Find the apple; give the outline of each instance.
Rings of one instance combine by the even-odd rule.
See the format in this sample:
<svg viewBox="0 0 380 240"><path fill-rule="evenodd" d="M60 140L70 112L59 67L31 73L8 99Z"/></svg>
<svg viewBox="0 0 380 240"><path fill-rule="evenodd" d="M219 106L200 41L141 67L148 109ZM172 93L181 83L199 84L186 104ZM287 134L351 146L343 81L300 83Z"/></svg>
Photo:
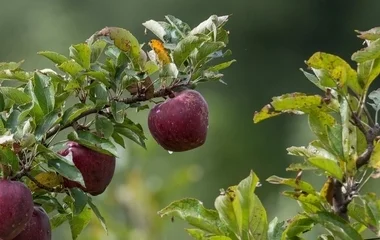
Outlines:
<svg viewBox="0 0 380 240"><path fill-rule="evenodd" d="M17 236L25 227L31 218L32 217L33 207L34 206L31 192L22 182L3 179L4 180L0 180L0 240L10 240Z"/></svg>
<svg viewBox="0 0 380 240"><path fill-rule="evenodd" d="M64 187L71 188L77 187L90 194L94 196L98 195L104 192L107 187L110 183L112 179L114 174L116 161L114 156L109 155L98 152L88 148L76 142L70 141L67 144L67 148L59 152L62 156L67 156L70 152L72 155L72 159L74 164L82 174L84 180L85 186L83 186L78 182L73 181L66 178L64 178Z"/></svg>
<svg viewBox="0 0 380 240"><path fill-rule="evenodd" d="M34 208L31 219L30 220L23 231L13 239L12 240L50 240L52 239L51 227L48 215L47 214L43 208L39 206L34 206Z"/></svg>
<svg viewBox="0 0 380 240"><path fill-rule="evenodd" d="M150 111L148 117L148 127L151 133L151 134L158 144L168 151L177 152L187 151L199 147L205 143L208 129L208 104L200 93L194 90L188 89L179 92L174 92L173 96L165 101L154 106Z"/></svg>

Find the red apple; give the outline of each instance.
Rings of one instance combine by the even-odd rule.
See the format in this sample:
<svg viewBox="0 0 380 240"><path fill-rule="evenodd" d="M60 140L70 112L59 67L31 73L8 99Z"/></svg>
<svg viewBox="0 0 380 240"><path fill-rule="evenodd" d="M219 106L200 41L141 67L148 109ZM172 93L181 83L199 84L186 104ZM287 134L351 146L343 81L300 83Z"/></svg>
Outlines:
<svg viewBox="0 0 380 240"><path fill-rule="evenodd" d="M34 206L34 210L32 214L32 216L30 220L23 231L12 240L51 240L51 227L50 223L49 218L45 211L42 207L38 206Z"/></svg>
<svg viewBox="0 0 380 240"><path fill-rule="evenodd" d="M104 192L107 187L110 183L112 179L114 174L116 161L114 156L109 155L98 152L81 145L78 143L71 141L67 143L67 148L59 152L62 156L67 156L70 152L72 155L72 159L74 164L79 170L82 174L84 180L85 186L82 186L80 183L64 178L64 186L68 188L72 188L76 187L80 188L84 191L94 196L98 195Z"/></svg>
<svg viewBox="0 0 380 240"><path fill-rule="evenodd" d="M174 152L179 152L193 149L203 145L206 139L208 127L208 104L199 92L190 89L175 93L174 92L174 97L168 99L164 102L156 105L151 109L148 118L148 127L154 139L166 150Z"/></svg>
<svg viewBox="0 0 380 240"><path fill-rule="evenodd" d="M21 232L25 227L31 218L33 210L33 200L32 195L30 191L22 182L16 181L4 180L0 180L0 240L11 240Z"/></svg>

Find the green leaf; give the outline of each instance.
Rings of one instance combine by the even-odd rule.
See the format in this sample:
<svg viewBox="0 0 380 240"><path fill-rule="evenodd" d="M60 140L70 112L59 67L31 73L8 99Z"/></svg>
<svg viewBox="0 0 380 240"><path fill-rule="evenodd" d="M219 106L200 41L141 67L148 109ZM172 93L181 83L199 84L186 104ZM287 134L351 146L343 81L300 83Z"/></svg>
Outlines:
<svg viewBox="0 0 380 240"><path fill-rule="evenodd" d="M324 91L326 90L326 87L321 84L319 79L314 75L305 71L302 68L300 69L308 80L314 84L319 88Z"/></svg>
<svg viewBox="0 0 380 240"><path fill-rule="evenodd" d="M77 142L82 145L95 151L106 154L114 156L118 156L117 150L113 143L107 139L99 137L91 132L78 130L73 132L69 133L67 137L69 140Z"/></svg>
<svg viewBox="0 0 380 240"><path fill-rule="evenodd" d="M342 136L342 125L338 124L336 124L332 126L327 126L327 136L329 144L330 147L341 160L346 160L344 155L343 148L343 144L342 146L343 141Z"/></svg>
<svg viewBox="0 0 380 240"><path fill-rule="evenodd" d="M103 228L106 232L108 235L108 231L105 219L104 218L101 214L97 207L93 204L92 199L91 197L88 197L88 205L91 207L92 211L93 211L100 222Z"/></svg>
<svg viewBox="0 0 380 240"><path fill-rule="evenodd" d="M342 181L343 177L344 174L342 170L339 166L337 162L333 160L321 157L312 157L307 159L311 164L324 171L328 173L328 175L329 175L336 178L341 181Z"/></svg>
<svg viewBox="0 0 380 240"><path fill-rule="evenodd" d="M286 191L282 192L283 196L297 200L303 209L306 213L315 213L325 209L324 208L323 203L327 204L327 202L321 197L322 196L305 193L303 193L299 191Z"/></svg>
<svg viewBox="0 0 380 240"><path fill-rule="evenodd" d="M232 239L226 236L221 236L211 235L199 229L185 229L191 237L197 240L232 240Z"/></svg>
<svg viewBox="0 0 380 240"><path fill-rule="evenodd" d="M224 25L228 20L229 15L222 16L212 15L206 20L202 22L196 27L191 30L189 34L191 35L202 34L206 34L210 32L214 31L215 28L218 28Z"/></svg>
<svg viewBox="0 0 380 240"><path fill-rule="evenodd" d="M81 44L78 44L70 46L69 51L70 49L70 55L68 55L72 58L83 67L83 68L88 69L90 68L91 50L88 44L84 43L79 43Z"/></svg>
<svg viewBox="0 0 380 240"><path fill-rule="evenodd" d="M350 87L356 94L361 94L363 90L359 83L356 71L351 68L349 64L339 57L334 55L322 52L317 52L312 55L306 63L310 67L311 67L319 79L321 84L326 87L337 87L342 88L346 85Z"/></svg>
<svg viewBox="0 0 380 240"><path fill-rule="evenodd" d="M380 57L380 39L378 39L368 44L370 45L365 48L360 50L352 54L351 59L356 62L361 63L365 61L372 60Z"/></svg>
<svg viewBox="0 0 380 240"><path fill-rule="evenodd" d="M177 18L171 15L166 15L165 17L170 24L180 33L182 37L185 37L191 30L191 29L188 24Z"/></svg>
<svg viewBox="0 0 380 240"><path fill-rule="evenodd" d="M380 109L380 87L379 89L372 91L369 95L368 93L368 98L372 100L373 102L374 103L369 103L369 105L371 105L376 112L377 115L377 113Z"/></svg>
<svg viewBox="0 0 380 240"><path fill-rule="evenodd" d="M50 218L50 222L52 230L53 230L61 225L66 222L69 218L69 214L63 213L65 214L59 213Z"/></svg>
<svg viewBox="0 0 380 240"><path fill-rule="evenodd" d="M125 103L121 102L117 102L113 101L112 103L111 101L111 110L113 117L115 121L115 122L120 123L124 122L125 117L126 113L127 105Z"/></svg>
<svg viewBox="0 0 380 240"><path fill-rule="evenodd" d="M241 204L237 195L237 186L231 186L224 192L216 198L215 203L215 207L219 213L219 217L224 224L228 226L231 231L235 233L237 237L242 237L242 231L243 231L242 227L243 215L242 211Z"/></svg>
<svg viewBox="0 0 380 240"><path fill-rule="evenodd" d="M81 114L82 114L93 109L93 106L84 104L82 103L78 103L72 106L67 109L66 109L62 117L62 124L66 124L70 123L76 119L77 118L81 116Z"/></svg>
<svg viewBox="0 0 380 240"><path fill-rule="evenodd" d="M251 171L250 175L239 183L237 187L238 197L240 204L242 212L242 221L243 237L257 239L267 239L267 233L268 225L266 212L259 199L254 193L259 180L253 171Z"/></svg>
<svg viewBox="0 0 380 240"><path fill-rule="evenodd" d="M195 55L196 68L206 62L208 57L211 57L211 55L222 49L226 46L224 42L206 42L202 44L198 49L196 56Z"/></svg>
<svg viewBox="0 0 380 240"><path fill-rule="evenodd" d="M380 141L376 141L374 145L374 148L372 153L370 157L369 164L369 166L376 169L380 169Z"/></svg>
<svg viewBox="0 0 380 240"><path fill-rule="evenodd" d="M124 148L125 148L125 143L123 137L121 135L114 131L112 135L113 140L118 144Z"/></svg>
<svg viewBox="0 0 380 240"><path fill-rule="evenodd" d="M284 236L288 237L285 239L292 238L298 236L303 233L307 231L310 231L314 225L314 221L310 218L306 216L302 215L299 214L292 218L286 229L283 233L283 238Z"/></svg>
<svg viewBox="0 0 380 240"><path fill-rule="evenodd" d="M295 171L297 172L302 171L313 170L313 171L318 169L310 164L311 163L305 162L301 162L303 163L293 163L289 165L286 169L286 171Z"/></svg>
<svg viewBox="0 0 380 240"><path fill-rule="evenodd" d="M336 215L332 213L326 212L321 212L314 214L310 215L310 216L314 221L318 223L324 227L335 236L341 238L339 239L352 240L363 240L363 239L359 233L353 228L349 225L349 223L344 220Z"/></svg>
<svg viewBox="0 0 380 240"><path fill-rule="evenodd" d="M84 75L92 77L94 80L98 81L108 87L110 86L110 82L108 77L106 73L105 72L95 71L90 71L85 73L84 74Z"/></svg>
<svg viewBox="0 0 380 240"><path fill-rule="evenodd" d="M18 120L21 113L19 110L13 110L8 117L5 124L5 128L8 129L13 133L16 131L19 124L19 122Z"/></svg>
<svg viewBox="0 0 380 240"><path fill-rule="evenodd" d="M74 77L80 72L86 70L83 67L74 60L69 60L62 63L57 67L64 72L65 72Z"/></svg>
<svg viewBox="0 0 380 240"><path fill-rule="evenodd" d="M29 103L32 101L31 97L27 94L21 91L16 88L12 87L0 87L0 92L6 97L14 101L16 105L17 104L20 105L24 104Z"/></svg>
<svg viewBox="0 0 380 240"><path fill-rule="evenodd" d="M49 129L53 127L56 123L57 124L60 119L60 115L61 111L58 109L55 110L47 114L44 118L44 120L42 124L37 125L36 131L35 132L36 140L39 141L42 139Z"/></svg>
<svg viewBox="0 0 380 240"><path fill-rule="evenodd" d="M297 189L301 190L307 193L314 194L316 194L316 192L312 185L304 181L299 180L297 179L283 178L276 176L270 176L266 181L273 184L283 184L291 187Z"/></svg>
<svg viewBox="0 0 380 240"><path fill-rule="evenodd" d="M9 147L0 145L0 162L3 164L5 164L11 167L14 172L17 172L19 169L19 160L15 152Z"/></svg>
<svg viewBox="0 0 380 240"><path fill-rule="evenodd" d="M380 27L376 27L366 31L362 31L356 30L357 33L359 33L358 37L365 40L372 40L370 41L376 40L380 38Z"/></svg>
<svg viewBox="0 0 380 240"><path fill-rule="evenodd" d="M365 61L356 65L358 65L357 69L359 82L361 82L363 86L369 87L372 82L377 78L380 73L380 58L375 58L377 59Z"/></svg>
<svg viewBox="0 0 380 240"><path fill-rule="evenodd" d="M315 110L310 113L309 116L308 120L310 128L312 131L320 140L325 146L329 146L329 141L328 137L327 128L328 126L331 127L335 125L336 121L334 117L327 113Z"/></svg>
<svg viewBox="0 0 380 240"><path fill-rule="evenodd" d="M87 204L88 200L88 197L81 189L77 188L70 188L69 190L74 201L74 205L73 214L76 215L80 214L84 209Z"/></svg>
<svg viewBox="0 0 380 240"><path fill-rule="evenodd" d="M73 181L75 181L79 183L84 186L86 186L85 185L82 174L74 164L72 160L72 156L70 155L64 157L59 154L48 148L47 148L41 144L38 144L37 151L41 153L41 154L47 161L49 167L55 170L61 175Z"/></svg>
<svg viewBox="0 0 380 240"><path fill-rule="evenodd" d="M326 150L322 143L318 140L314 140L309 144L307 148L303 147L291 147L287 148L288 154L291 155L296 156L300 156L305 158L321 156L320 157L328 158L334 160L338 161L337 160L336 156Z"/></svg>
<svg viewBox="0 0 380 240"><path fill-rule="evenodd" d="M168 63L163 66L160 72L160 78L169 78L173 79L178 77L178 73L179 73L177 66L173 63Z"/></svg>
<svg viewBox="0 0 380 240"><path fill-rule="evenodd" d="M145 28L149 30L159 38L160 38L160 40L164 42L165 40L165 38L164 38L167 33L164 27L158 22L154 20L148 20L142 24Z"/></svg>
<svg viewBox="0 0 380 240"><path fill-rule="evenodd" d="M140 124L137 124L131 121L130 119L126 118L123 123L115 123L114 127L114 131L128 138L138 144L144 148L146 148L145 142L146 138L144 134L143 130Z"/></svg>
<svg viewBox="0 0 380 240"><path fill-rule="evenodd" d="M4 71L0 71L0 80L17 80L23 82L28 82L28 81L31 77L33 74L29 72L27 72L20 70L2 70Z"/></svg>
<svg viewBox="0 0 380 240"><path fill-rule="evenodd" d="M174 62L178 68L179 68L194 50L195 49L199 47L206 39L203 38L198 36L189 35L183 39L178 43L173 51L173 56Z"/></svg>
<svg viewBox="0 0 380 240"><path fill-rule="evenodd" d="M210 71L217 72L224 69L229 68L232 63L236 62L236 60L232 60L230 61L224 62L213 66L208 68L207 70L206 68L206 71Z"/></svg>
<svg viewBox="0 0 380 240"><path fill-rule="evenodd" d="M213 210L206 209L200 201L196 199L188 198L173 202L168 206L158 212L161 217L167 216L171 216L178 217L191 225L201 229L207 232L212 233L219 235L223 235L226 230L225 226L220 220L217 212Z"/></svg>
<svg viewBox="0 0 380 240"><path fill-rule="evenodd" d="M330 109L328 104L324 102L322 97L318 95L311 95L307 96L306 94L302 93L293 93L289 94L285 94L277 97L273 97L271 103L263 107L259 112L255 112L253 120L254 120L254 123L257 123L268 118L276 116L283 113L287 113L300 114L309 113L314 111L323 112L327 112L331 111L331 107Z"/></svg>
<svg viewBox="0 0 380 240"><path fill-rule="evenodd" d="M36 54L38 54L47 58L53 62L59 65L69 60L67 57L61 54L55 52L49 51L41 51Z"/></svg>
<svg viewBox="0 0 380 240"><path fill-rule="evenodd" d="M102 134L104 138L108 138L112 135L114 131L114 127L112 123L109 119L105 117L100 116L96 118L95 123L96 128L97 132L102 133Z"/></svg>
<svg viewBox="0 0 380 240"><path fill-rule="evenodd" d="M368 214L367 210L370 208L366 208L353 201L348 206L348 213L350 217L363 224L369 229L374 232L377 233L379 228L379 222L377 222L372 218L373 214Z"/></svg>
<svg viewBox="0 0 380 240"><path fill-rule="evenodd" d="M285 223L283 220L282 222L278 222L278 218L276 217L269 223L268 232L268 240L281 240L282 235L286 228L285 227Z"/></svg>
<svg viewBox="0 0 380 240"><path fill-rule="evenodd" d="M46 75L39 72L35 72L34 77L34 93L38 101L38 103L44 113L46 114L50 112L54 109L55 101L55 93L54 86L52 82L50 77Z"/></svg>
<svg viewBox="0 0 380 240"><path fill-rule="evenodd" d="M100 56L103 52L107 44L107 42L103 40L96 40L95 42L91 44L90 49L91 47L91 54L90 61L91 63L95 63L99 58Z"/></svg>
<svg viewBox="0 0 380 240"><path fill-rule="evenodd" d="M72 239L75 240L77 239L79 235L88 224L90 221L92 216L92 212L90 208L88 207L87 207L83 209L83 210L79 215L75 215L70 218L69 221L70 227L71 229Z"/></svg>
<svg viewBox="0 0 380 240"><path fill-rule="evenodd" d="M19 62L0 62L0 71L9 70L11 71L19 69L22 64L23 64L24 60L23 60Z"/></svg>

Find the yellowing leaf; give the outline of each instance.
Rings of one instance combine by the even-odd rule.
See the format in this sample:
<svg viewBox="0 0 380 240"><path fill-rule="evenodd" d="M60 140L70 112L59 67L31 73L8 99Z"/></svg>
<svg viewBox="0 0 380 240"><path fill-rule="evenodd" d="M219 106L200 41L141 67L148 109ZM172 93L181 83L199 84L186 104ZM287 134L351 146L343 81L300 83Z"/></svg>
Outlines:
<svg viewBox="0 0 380 240"><path fill-rule="evenodd" d="M42 172L35 176L35 179L40 183L47 187L52 188L60 186L63 182L63 180L62 176L59 175L54 172ZM34 182L30 182L28 185L31 190L31 191L35 191L39 190L39 188Z"/></svg>
<svg viewBox="0 0 380 240"><path fill-rule="evenodd" d="M316 52L307 60L306 64L313 69L320 81L330 86L332 81L336 83L339 87L343 87L347 84L354 92L360 94L362 91L362 86L359 85L357 74L355 70L351 68L349 64L341 58L337 56L330 54L322 52Z"/></svg>
<svg viewBox="0 0 380 240"><path fill-rule="evenodd" d="M154 39L152 39L149 43L149 45L153 50L155 52L160 63L163 65L170 63L171 61L170 57L167 51L164 47L163 43L161 41Z"/></svg>
<svg viewBox="0 0 380 240"><path fill-rule="evenodd" d="M369 162L369 166L374 168L379 169L380 167L380 141L377 141L375 144L374 149Z"/></svg>

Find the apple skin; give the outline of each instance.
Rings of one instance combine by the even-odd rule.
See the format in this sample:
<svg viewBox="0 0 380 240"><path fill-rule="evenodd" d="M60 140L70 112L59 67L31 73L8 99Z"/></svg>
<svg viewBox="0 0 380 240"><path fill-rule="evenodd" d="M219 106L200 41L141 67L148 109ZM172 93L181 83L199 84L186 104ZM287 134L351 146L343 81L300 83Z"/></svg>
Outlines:
<svg viewBox="0 0 380 240"><path fill-rule="evenodd" d="M33 207L34 206L31 192L22 182L16 181L4 180L0 180L0 240L10 240L17 236L25 227L32 217Z"/></svg>
<svg viewBox="0 0 380 240"><path fill-rule="evenodd" d="M66 156L70 153L72 153L72 159L74 164L82 174L84 180L85 186L82 186L80 183L64 178L64 186L68 188L73 188L77 187L90 194L94 196L102 194L106 189L110 183L113 177L115 170L116 161L114 156L109 155L98 152L81 145L77 142L69 141L67 144L67 148L59 152L62 156Z"/></svg>
<svg viewBox="0 0 380 240"><path fill-rule="evenodd" d="M31 219L30 220L23 231L13 239L12 240L50 240L52 239L51 227L48 215L47 214L43 208L39 206L34 206L34 208Z"/></svg>
<svg viewBox="0 0 380 240"><path fill-rule="evenodd" d="M205 143L208 129L208 104L200 93L194 90L188 89L180 92L176 92L172 98L168 98L165 102L155 105L150 111L148 117L148 127L153 137L159 145L161 145L166 150L174 152L182 152L197 148Z"/></svg>

